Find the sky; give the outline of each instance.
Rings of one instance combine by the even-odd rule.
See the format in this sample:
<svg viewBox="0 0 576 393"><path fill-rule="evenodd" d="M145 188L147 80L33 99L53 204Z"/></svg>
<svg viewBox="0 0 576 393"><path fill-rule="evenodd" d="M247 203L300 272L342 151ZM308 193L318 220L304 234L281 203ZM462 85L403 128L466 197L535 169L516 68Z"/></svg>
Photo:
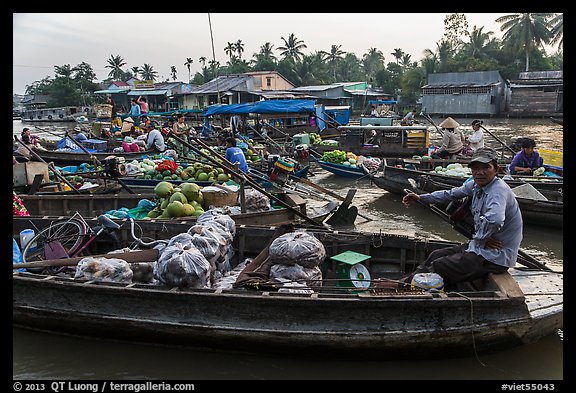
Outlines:
<svg viewBox="0 0 576 393"><path fill-rule="evenodd" d="M420 61L425 49L435 50L444 33L444 19L449 13L173 13L148 14L104 13L13 13L13 94L24 94L26 86L47 77L54 78L54 66L68 64L73 67L85 61L91 66L99 82L107 77L110 69L105 67L109 58L118 55L125 60L124 70L149 63L158 74L160 82L170 77L171 65L176 67L178 81L188 81L188 69L184 64L189 56L193 61L190 71L192 76L201 69L200 57L204 57L209 61L213 59L212 38L215 58L223 66L229 58L224 50L228 42L242 41L245 49L241 57L249 61L264 43L271 42L276 57L281 58L277 48L284 45L282 37L286 39L292 34L307 46L302 52L307 55L320 51L330 51L332 45L340 45L343 52L354 53L360 58L371 48L378 48L383 53L386 63L396 60L391 54L397 47L411 55L413 61ZM495 37L501 38L500 24L494 20L509 13L465 13L470 28L484 26L483 32L493 32Z"/></svg>

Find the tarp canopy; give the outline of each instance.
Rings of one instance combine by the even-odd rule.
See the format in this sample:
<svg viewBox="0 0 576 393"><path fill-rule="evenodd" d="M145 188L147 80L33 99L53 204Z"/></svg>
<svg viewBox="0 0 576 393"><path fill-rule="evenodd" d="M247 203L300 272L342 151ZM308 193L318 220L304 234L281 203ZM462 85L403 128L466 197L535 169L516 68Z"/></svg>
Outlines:
<svg viewBox="0 0 576 393"><path fill-rule="evenodd" d="M213 105L208 108L205 113L205 116L210 116L220 114L247 114L251 113L266 114L299 113L311 113L315 112L315 100L269 100L267 101L261 101L253 103L220 105Z"/></svg>
<svg viewBox="0 0 576 393"><path fill-rule="evenodd" d="M388 105L395 104L398 102L394 100L369 100L368 103L371 104L381 105L382 104L386 104Z"/></svg>

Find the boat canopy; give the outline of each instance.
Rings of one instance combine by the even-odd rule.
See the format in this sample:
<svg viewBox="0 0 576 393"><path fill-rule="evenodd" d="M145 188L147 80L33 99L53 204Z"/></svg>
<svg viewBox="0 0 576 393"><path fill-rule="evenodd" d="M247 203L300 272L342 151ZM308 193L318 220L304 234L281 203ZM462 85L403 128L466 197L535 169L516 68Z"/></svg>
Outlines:
<svg viewBox="0 0 576 393"><path fill-rule="evenodd" d="M261 101L253 103L233 104L220 104L209 106L204 115L209 116L220 114L242 114L257 113L261 114L282 113L315 113L315 100L269 100L267 101Z"/></svg>
<svg viewBox="0 0 576 393"><path fill-rule="evenodd" d="M395 104L398 102L395 100L369 100L368 102L369 104L382 105L382 104L391 105Z"/></svg>

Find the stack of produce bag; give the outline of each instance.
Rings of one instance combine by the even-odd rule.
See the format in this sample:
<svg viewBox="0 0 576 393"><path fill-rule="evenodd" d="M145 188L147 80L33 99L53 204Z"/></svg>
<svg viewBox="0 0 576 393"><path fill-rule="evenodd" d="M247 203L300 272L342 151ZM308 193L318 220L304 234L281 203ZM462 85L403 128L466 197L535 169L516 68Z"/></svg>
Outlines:
<svg viewBox="0 0 576 393"><path fill-rule="evenodd" d="M280 236L271 243L269 250L269 255L270 259L273 264L270 270L270 278L276 279L281 282L296 282L300 284L304 283L309 287L316 287L321 286L322 273L319 266L324 260L326 256L326 252L324 247L320 241L312 235L303 231L295 231Z"/></svg>
<svg viewBox="0 0 576 393"><path fill-rule="evenodd" d="M110 282L131 283L132 281L133 273L128 263L122 259L101 257L86 257L79 261L75 273L74 278L84 279L98 281Z"/></svg>

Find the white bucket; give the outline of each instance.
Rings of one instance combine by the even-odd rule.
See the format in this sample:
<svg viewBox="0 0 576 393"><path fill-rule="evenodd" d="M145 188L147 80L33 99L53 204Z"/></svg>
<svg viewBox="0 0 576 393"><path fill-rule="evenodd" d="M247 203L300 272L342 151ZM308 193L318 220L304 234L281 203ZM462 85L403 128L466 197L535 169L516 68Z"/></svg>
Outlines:
<svg viewBox="0 0 576 393"><path fill-rule="evenodd" d="M25 229L20 232L20 245L22 250L24 250L24 249L28 243L35 235L35 234L34 230L30 229ZM31 247L36 247L36 244L32 244Z"/></svg>

